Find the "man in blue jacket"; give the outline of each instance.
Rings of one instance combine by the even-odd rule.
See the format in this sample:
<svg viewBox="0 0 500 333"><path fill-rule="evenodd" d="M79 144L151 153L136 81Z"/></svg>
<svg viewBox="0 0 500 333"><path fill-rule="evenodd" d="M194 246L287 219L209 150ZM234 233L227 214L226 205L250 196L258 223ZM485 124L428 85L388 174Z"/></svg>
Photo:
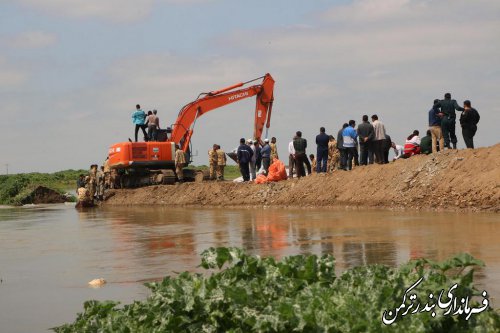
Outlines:
<svg viewBox="0 0 500 333"><path fill-rule="evenodd" d="M142 131L144 135L145 141L148 141L148 137L146 131L145 118L146 120L146 114L141 108L139 104L136 105L136 110L132 115L132 120L135 125L135 142L139 141L138 140L138 134L139 128L143 130Z"/></svg>
<svg viewBox="0 0 500 333"><path fill-rule="evenodd" d="M250 179L250 173L249 164L253 155L253 151L249 146L245 144L245 139L241 137L240 141L240 145L237 150L237 157L240 170L241 173L244 181L249 181Z"/></svg>
<svg viewBox="0 0 500 333"><path fill-rule="evenodd" d="M349 124L342 132L343 142L343 146L347 154L343 155L347 157L347 159L343 164L345 168L344 170L352 170L352 161L357 152L357 147L356 140L358 135L355 129L355 121L350 119Z"/></svg>
<svg viewBox="0 0 500 333"><path fill-rule="evenodd" d="M316 137L317 151L317 155L316 162L317 160L316 171L318 173L327 171L328 150L329 137L325 132L325 128L321 126L320 131L320 135L319 133Z"/></svg>

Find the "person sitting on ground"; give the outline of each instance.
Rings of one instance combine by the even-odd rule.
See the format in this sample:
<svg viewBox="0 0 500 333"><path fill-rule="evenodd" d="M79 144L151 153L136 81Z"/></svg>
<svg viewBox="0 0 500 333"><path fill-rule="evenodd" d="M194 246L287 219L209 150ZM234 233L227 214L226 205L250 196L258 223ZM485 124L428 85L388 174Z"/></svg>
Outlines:
<svg viewBox="0 0 500 333"><path fill-rule="evenodd" d="M431 131L429 130L427 130L426 135L421 140L420 145L421 153L424 154L428 154L432 153L432 140Z"/></svg>
<svg viewBox="0 0 500 333"><path fill-rule="evenodd" d="M393 161L394 161L404 156L404 150L403 146L395 144L394 142L391 142L391 147L393 148L395 156L393 159Z"/></svg>
<svg viewBox="0 0 500 333"><path fill-rule="evenodd" d="M316 173L317 172L316 167L317 169L317 160L315 158L314 154L310 154L309 156L311 163L311 171L312 173Z"/></svg>
<svg viewBox="0 0 500 333"><path fill-rule="evenodd" d="M418 136L418 131L414 131L407 139L405 143L404 150L404 158L408 158L414 155L419 154L420 154L420 139Z"/></svg>

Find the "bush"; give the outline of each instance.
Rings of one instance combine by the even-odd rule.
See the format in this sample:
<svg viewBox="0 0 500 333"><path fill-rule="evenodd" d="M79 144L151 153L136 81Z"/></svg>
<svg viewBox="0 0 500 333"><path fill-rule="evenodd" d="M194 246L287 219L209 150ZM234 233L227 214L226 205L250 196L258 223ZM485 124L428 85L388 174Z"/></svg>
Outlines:
<svg viewBox="0 0 500 333"><path fill-rule="evenodd" d="M438 293L442 289L448 291L454 283L458 283L457 297L480 294L473 285L473 266L483 264L465 253L441 263L425 260L412 261L395 269L380 265L363 266L347 270L338 278L334 272L334 258L329 255L318 257L314 255L291 256L279 261L269 257L251 256L236 248L211 248L203 253L201 266L207 269L224 269L207 276L184 272L175 277L165 277L162 282L145 284L153 291L146 301L137 301L119 308L117 302L88 301L74 323L52 328L57 332L289 332L380 332L389 330L395 332L499 332L500 315L491 308L466 320L466 315L443 315L442 310L434 317L428 312L398 317L392 326L385 326L382 322L383 310L400 308L405 290L422 276L423 281L414 291L426 296L431 292ZM474 301L469 306L478 308L478 303Z"/></svg>

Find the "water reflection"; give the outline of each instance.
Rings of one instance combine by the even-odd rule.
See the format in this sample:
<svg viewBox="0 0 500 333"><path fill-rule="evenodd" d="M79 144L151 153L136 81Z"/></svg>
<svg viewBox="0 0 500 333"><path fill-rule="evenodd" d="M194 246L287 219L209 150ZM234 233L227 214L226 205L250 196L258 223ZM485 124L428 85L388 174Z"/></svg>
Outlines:
<svg viewBox="0 0 500 333"><path fill-rule="evenodd" d="M278 257L306 253L335 255L337 275L349 267L378 263L395 266L411 259L423 257L440 260L460 252L468 252L486 262L487 268L476 270L480 284L495 298L500 295L500 244L497 240L500 220L496 214L407 213L378 211L319 210L299 209L207 209L156 207L109 207L79 211L70 206L53 205L0 210L0 276L4 282L0 286L0 321L4 332L35 332L73 319L76 312L81 311L82 301L89 299L116 299L125 302L146 297L148 292L141 283L185 270L202 271L199 267L201 252L209 247L232 246L245 248L250 253ZM110 282L101 290L89 290L86 286L87 282L99 276Z"/></svg>

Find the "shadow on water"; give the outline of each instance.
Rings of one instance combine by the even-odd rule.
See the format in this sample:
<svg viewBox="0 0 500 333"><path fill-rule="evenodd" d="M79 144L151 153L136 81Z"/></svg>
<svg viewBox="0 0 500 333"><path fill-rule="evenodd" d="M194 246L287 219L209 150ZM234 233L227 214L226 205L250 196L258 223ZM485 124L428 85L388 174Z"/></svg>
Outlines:
<svg viewBox="0 0 500 333"><path fill-rule="evenodd" d="M441 260L460 252L468 252L485 262L487 266L477 272L478 282L494 297L500 296L500 244L497 240L500 221L497 214L471 214L309 209L218 209L151 207L108 207L78 211L71 206L54 205L5 209L0 209L0 277L4 281L0 286L0 323L9 323L6 331L12 332L43 331L49 327L73 320L76 313L81 311L83 301L90 299L113 299L128 303L135 299L143 299L149 293L142 283L184 270L199 271L200 253L209 247L230 246L242 247L250 253L280 258L284 256L307 253L335 255L338 274L350 267L378 263L395 266L411 259L423 257ZM109 282L102 288L97 290L87 288L87 282L100 276Z"/></svg>

